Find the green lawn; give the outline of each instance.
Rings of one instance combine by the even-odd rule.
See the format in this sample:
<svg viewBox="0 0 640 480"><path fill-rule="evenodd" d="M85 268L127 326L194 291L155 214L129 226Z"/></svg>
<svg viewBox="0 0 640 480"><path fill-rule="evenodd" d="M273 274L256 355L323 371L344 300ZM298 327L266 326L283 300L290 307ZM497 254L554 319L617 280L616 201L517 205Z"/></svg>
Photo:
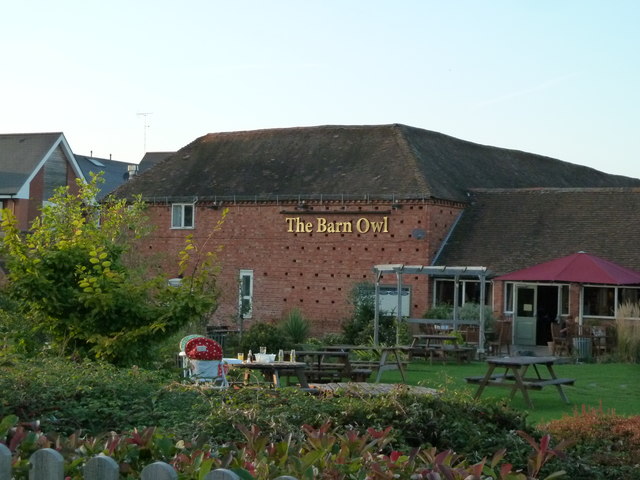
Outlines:
<svg viewBox="0 0 640 480"><path fill-rule="evenodd" d="M601 405L604 411L611 410L623 415L640 415L640 365L610 363L608 364L566 364L554 366L557 376L575 378L575 386L563 386L564 390L571 403L567 405L561 400L555 387L549 386L540 391L528 392L535 408L529 409L525 404L519 392L511 403L512 408L527 411L529 420L535 424L562 417L565 414L572 414L575 409L581 410L583 406L599 408ZM485 362L474 362L460 365L451 363L444 365L436 361L431 366L428 361L416 360L407 365L407 383L411 385L419 385L472 396L478 386L466 384L464 377L481 375L486 372ZM509 390L504 388L486 388L481 398L500 398L509 403ZM399 371L390 371L383 374L382 381L386 383L401 383Z"/></svg>

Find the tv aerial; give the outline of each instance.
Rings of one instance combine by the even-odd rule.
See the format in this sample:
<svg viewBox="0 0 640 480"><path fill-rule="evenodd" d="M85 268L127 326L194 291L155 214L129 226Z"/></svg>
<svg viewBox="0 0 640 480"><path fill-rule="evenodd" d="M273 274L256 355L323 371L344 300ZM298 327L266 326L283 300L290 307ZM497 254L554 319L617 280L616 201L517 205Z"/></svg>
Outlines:
<svg viewBox="0 0 640 480"><path fill-rule="evenodd" d="M146 145L147 141L147 129L149 128L148 117L154 113L152 112L140 112L136 114L138 115L136 116L142 116L144 121L143 140L143 153L146 153L147 151Z"/></svg>

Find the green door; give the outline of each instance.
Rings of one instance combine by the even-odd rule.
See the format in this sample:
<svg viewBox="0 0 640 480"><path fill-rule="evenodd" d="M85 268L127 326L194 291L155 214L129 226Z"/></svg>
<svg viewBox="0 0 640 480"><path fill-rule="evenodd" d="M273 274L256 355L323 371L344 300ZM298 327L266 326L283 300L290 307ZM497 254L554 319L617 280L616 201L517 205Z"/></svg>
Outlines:
<svg viewBox="0 0 640 480"><path fill-rule="evenodd" d="M516 285L516 297L515 299L516 305L514 321L514 344L521 345L536 345L536 300L537 290L535 286L525 285Z"/></svg>

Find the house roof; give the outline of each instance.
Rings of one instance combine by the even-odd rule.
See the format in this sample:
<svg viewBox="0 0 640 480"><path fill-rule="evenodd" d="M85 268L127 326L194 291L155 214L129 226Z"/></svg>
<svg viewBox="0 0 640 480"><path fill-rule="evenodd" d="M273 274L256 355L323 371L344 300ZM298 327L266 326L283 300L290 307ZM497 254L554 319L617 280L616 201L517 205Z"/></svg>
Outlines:
<svg viewBox="0 0 640 480"><path fill-rule="evenodd" d="M61 142L66 143L61 132L45 133L0 134L0 195L16 195L53 150Z"/></svg>
<svg viewBox="0 0 640 480"><path fill-rule="evenodd" d="M99 172L103 172L103 177L104 183L100 185L100 192L97 197L99 201L129 179L129 164L124 162L75 154L76 160L86 179L90 180L90 173L98 174Z"/></svg>
<svg viewBox="0 0 640 480"><path fill-rule="evenodd" d="M145 171L159 163L169 157L175 154L177 152L146 152L139 164L138 170L139 174Z"/></svg>
<svg viewBox="0 0 640 480"><path fill-rule="evenodd" d="M203 136L117 190L117 195L128 196L139 193L146 198L196 196L200 198L230 196L243 196L267 199L277 196L323 195L392 196L403 198L422 198L427 197L466 202L468 190L474 188L640 186L640 180L606 174L593 169L530 153L481 145L434 132L398 124L373 126L321 126L218 133Z"/></svg>
<svg viewBox="0 0 640 480"><path fill-rule="evenodd" d="M634 212L640 211L640 188L575 189L540 189L503 190L486 190L473 192L470 205L464 210L439 254L434 261L434 265L485 265L498 276L581 251L602 257L631 269L640 271L640 255L638 255L637 240L640 236L640 224L634 216Z"/></svg>
<svg viewBox="0 0 640 480"><path fill-rule="evenodd" d="M640 284L640 273L586 252L579 252L559 258L501 276L495 280L510 281L535 281L558 282L593 283L615 285L625 285Z"/></svg>

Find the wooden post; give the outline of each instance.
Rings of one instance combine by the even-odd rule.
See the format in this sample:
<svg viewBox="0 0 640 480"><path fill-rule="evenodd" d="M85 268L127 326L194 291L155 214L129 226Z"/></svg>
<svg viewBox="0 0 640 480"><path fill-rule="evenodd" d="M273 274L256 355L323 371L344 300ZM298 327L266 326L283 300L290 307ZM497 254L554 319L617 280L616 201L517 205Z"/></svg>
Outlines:
<svg viewBox="0 0 640 480"><path fill-rule="evenodd" d="M11 452L5 445L0 443L0 479L7 479L11 478L11 465L12 457Z"/></svg>
<svg viewBox="0 0 640 480"><path fill-rule="evenodd" d="M30 465L29 480L63 480L64 476L64 457L58 452L50 448L45 448L36 451L31 455L29 461Z"/></svg>
<svg viewBox="0 0 640 480"><path fill-rule="evenodd" d="M146 466L141 473L141 480L178 480L178 476L175 470L169 464L162 462L158 461Z"/></svg>
<svg viewBox="0 0 640 480"><path fill-rule="evenodd" d="M92 458L87 462L83 470L84 476L86 480L119 480L119 464L112 458L107 456L101 455Z"/></svg>
<svg viewBox="0 0 640 480"><path fill-rule="evenodd" d="M217 469L208 473L204 478L204 480L240 480L239 476L233 472L229 470L220 468L222 469Z"/></svg>

